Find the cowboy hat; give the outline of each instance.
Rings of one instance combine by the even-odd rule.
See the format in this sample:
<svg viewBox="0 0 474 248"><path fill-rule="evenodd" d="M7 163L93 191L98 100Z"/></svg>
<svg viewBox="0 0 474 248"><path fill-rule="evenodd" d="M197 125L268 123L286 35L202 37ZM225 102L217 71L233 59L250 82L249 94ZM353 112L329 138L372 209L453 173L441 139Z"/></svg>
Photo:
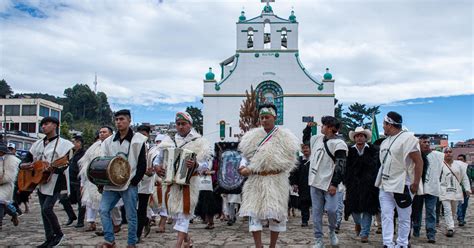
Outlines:
<svg viewBox="0 0 474 248"><path fill-rule="evenodd" d="M357 127L354 131L350 131L349 133L349 137L351 141L354 141L354 138L356 134L360 134L361 133L365 135L367 139L367 141L371 140L371 136L372 134L370 130L362 128L363 127Z"/></svg>

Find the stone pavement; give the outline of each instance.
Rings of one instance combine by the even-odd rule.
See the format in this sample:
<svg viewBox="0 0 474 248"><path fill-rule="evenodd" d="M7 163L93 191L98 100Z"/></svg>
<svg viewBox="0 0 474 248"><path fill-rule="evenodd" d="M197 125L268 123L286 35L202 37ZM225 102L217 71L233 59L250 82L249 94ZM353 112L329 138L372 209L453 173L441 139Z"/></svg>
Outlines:
<svg viewBox="0 0 474 248"><path fill-rule="evenodd" d="M252 247L253 241L247 227L247 222L239 219L235 225L228 227L226 223L216 220L216 226L214 230L204 230L205 225L196 220L191 226L190 233L194 242L194 247ZM30 203L30 213L20 216L20 226L14 227L7 215L4 219L3 229L0 233L0 247L33 247L43 242L44 236L39 210L39 205L36 194L33 194ZM436 245L427 244L423 229L420 238L412 239L412 247L473 247L474 241L474 199L471 199L468 212L467 226L461 227L456 227L456 232L454 238L447 238L444 234L444 219L441 220L441 226L438 230ZM312 224L308 227L301 228L299 217L291 217L288 224L288 231L281 234L278 244L279 247L311 247L313 243ZM62 242L61 247L93 247L103 239L93 233L87 232L70 227L63 226L63 231L67 238ZM381 234L375 234L375 227L373 227L368 244L362 244L353 238L353 223L350 218L349 222L343 221L339 236L340 242L340 247L382 247ZM168 225L165 234L155 233L156 226L152 227L152 233L140 243L137 247L172 247L177 233L172 231L172 225ZM122 231L116 236L118 247L126 247L126 227L123 226ZM56 204L56 211L61 223L65 223L67 218L60 204ZM269 241L269 232L267 228L262 235L266 248ZM328 245L327 234L324 242ZM327 233L327 225L324 230Z"/></svg>

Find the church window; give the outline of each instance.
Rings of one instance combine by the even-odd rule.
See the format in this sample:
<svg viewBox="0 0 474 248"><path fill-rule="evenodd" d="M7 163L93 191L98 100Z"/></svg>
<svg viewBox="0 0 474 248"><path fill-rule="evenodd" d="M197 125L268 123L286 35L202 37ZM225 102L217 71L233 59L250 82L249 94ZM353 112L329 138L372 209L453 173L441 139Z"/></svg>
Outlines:
<svg viewBox="0 0 474 248"><path fill-rule="evenodd" d="M254 45L254 41L253 43L254 37L253 38L254 34L253 28L249 27L247 31L247 48L252 49L253 49Z"/></svg>
<svg viewBox="0 0 474 248"><path fill-rule="evenodd" d="M264 23L264 49L270 49L271 47L271 29L270 22L267 18Z"/></svg>
<svg viewBox="0 0 474 248"><path fill-rule="evenodd" d="M264 81L258 85L256 89L257 95L257 105L265 103L272 103L276 106L277 110L277 116L276 125L283 125L283 105L284 107L283 100L283 92L281 86L277 83L273 81Z"/></svg>
<svg viewBox="0 0 474 248"><path fill-rule="evenodd" d="M287 32L286 28L282 28L281 33L281 49L287 49L287 40L288 42Z"/></svg>

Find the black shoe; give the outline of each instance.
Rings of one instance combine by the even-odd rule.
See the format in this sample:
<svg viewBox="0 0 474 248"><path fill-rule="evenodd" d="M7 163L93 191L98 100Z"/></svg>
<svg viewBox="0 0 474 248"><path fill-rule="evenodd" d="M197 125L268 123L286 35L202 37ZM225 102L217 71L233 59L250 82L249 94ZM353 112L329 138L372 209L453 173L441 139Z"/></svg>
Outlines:
<svg viewBox="0 0 474 248"><path fill-rule="evenodd" d="M466 222L464 221L459 221L458 226L461 227L465 226Z"/></svg>
<svg viewBox="0 0 474 248"><path fill-rule="evenodd" d="M84 227L84 223L78 223L73 227L78 228L83 228Z"/></svg>
<svg viewBox="0 0 474 248"><path fill-rule="evenodd" d="M305 222L301 224L301 227L306 227L309 225L307 224L309 223Z"/></svg>
<svg viewBox="0 0 474 248"><path fill-rule="evenodd" d="M428 238L428 243L434 244L435 242L436 244L435 238Z"/></svg>
<svg viewBox="0 0 474 248"><path fill-rule="evenodd" d="M48 239L38 246L35 247L39 248L47 248L52 240L52 238L50 239Z"/></svg>
<svg viewBox="0 0 474 248"><path fill-rule="evenodd" d="M76 219L77 221L77 217L75 217L68 219L68 220L65 225L68 226L70 226Z"/></svg>
<svg viewBox="0 0 474 248"><path fill-rule="evenodd" d="M52 240L48 245L48 247L52 247L59 246L61 242L64 238L64 234L59 234L61 235L54 235L54 236Z"/></svg>
<svg viewBox="0 0 474 248"><path fill-rule="evenodd" d="M446 236L449 237L453 237L454 233L454 231L452 230L448 230Z"/></svg>

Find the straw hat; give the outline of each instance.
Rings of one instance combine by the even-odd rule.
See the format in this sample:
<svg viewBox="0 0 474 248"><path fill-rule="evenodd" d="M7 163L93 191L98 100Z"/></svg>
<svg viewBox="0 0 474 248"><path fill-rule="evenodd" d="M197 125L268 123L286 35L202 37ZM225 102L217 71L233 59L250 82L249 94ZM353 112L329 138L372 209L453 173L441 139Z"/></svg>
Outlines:
<svg viewBox="0 0 474 248"><path fill-rule="evenodd" d="M356 135L361 133L365 135L367 139L367 141L371 140L371 136L372 134L370 130L362 128L363 127L357 127L354 131L350 131L349 133L349 137L351 141L354 141L355 134Z"/></svg>

